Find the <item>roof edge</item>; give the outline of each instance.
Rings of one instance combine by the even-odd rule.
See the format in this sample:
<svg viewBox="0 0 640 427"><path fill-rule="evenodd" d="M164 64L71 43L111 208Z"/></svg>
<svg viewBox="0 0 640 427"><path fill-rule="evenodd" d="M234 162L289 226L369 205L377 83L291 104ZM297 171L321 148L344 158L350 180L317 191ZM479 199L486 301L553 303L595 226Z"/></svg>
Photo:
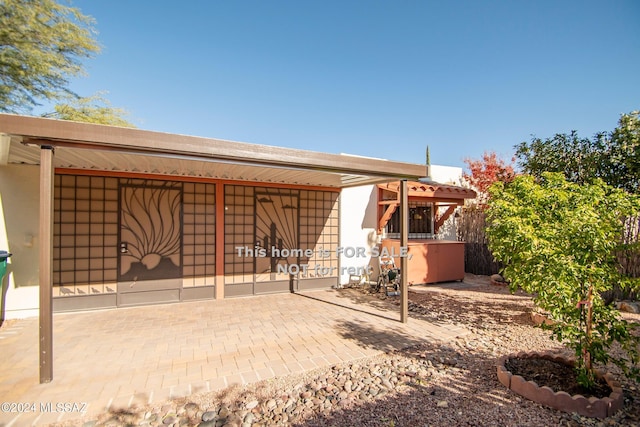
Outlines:
<svg viewBox="0 0 640 427"><path fill-rule="evenodd" d="M39 117L8 114L0 114L0 132L22 137L26 143L75 146L84 146L88 148L116 149L126 151L149 152L159 152L179 156L188 156L256 164L292 167L338 173L345 173L402 179L417 179L425 175L427 167L418 164L355 156L346 156L335 154L218 139L166 133L130 128L59 120Z"/></svg>

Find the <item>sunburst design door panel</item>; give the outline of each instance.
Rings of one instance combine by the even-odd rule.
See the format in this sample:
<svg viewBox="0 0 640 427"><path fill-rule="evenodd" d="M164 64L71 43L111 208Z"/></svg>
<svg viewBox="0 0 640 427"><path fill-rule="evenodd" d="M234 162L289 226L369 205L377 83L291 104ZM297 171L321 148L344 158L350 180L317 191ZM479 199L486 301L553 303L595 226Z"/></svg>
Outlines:
<svg viewBox="0 0 640 427"><path fill-rule="evenodd" d="M118 282L130 282L132 287L139 281L173 279L182 278L181 253L182 244L181 221L182 190L168 183L164 185L122 185L120 191L121 215L119 252L120 254Z"/></svg>

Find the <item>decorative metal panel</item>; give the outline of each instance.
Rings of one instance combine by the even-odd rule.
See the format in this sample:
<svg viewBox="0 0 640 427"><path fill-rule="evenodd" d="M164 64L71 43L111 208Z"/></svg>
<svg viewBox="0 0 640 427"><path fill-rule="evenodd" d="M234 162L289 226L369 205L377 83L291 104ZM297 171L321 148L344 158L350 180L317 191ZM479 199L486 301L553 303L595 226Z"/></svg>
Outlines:
<svg viewBox="0 0 640 427"><path fill-rule="evenodd" d="M183 187L183 240L182 251L183 288L190 287L211 286L215 285L216 263L216 240L215 236L216 230L215 195L216 185L211 183L196 183L184 182ZM202 295L196 291L191 295Z"/></svg>
<svg viewBox="0 0 640 427"><path fill-rule="evenodd" d="M338 193L326 191L287 189L225 185L225 296L236 296L267 292L280 292L292 290L289 284L291 280L310 280L328 286L335 284L338 274L338 259L336 252L339 242ZM293 290L302 287L294 283ZM302 270L303 266L308 267L306 271ZM278 268L283 270L278 275ZM299 271L296 275L296 266Z"/></svg>
<svg viewBox="0 0 640 427"><path fill-rule="evenodd" d="M256 210L255 244L265 250L265 256L255 257L256 265L256 281L283 280L289 278L289 265L299 266L299 259L297 255L300 248L299 243L299 200L298 191L273 189L265 192L256 192L255 201ZM278 273L278 265L283 272Z"/></svg>
<svg viewBox="0 0 640 427"><path fill-rule="evenodd" d="M67 297L106 294L115 294L117 277L118 193L118 178L61 175L55 175L54 211L54 245L53 274L54 286L53 295Z"/></svg>
<svg viewBox="0 0 640 427"><path fill-rule="evenodd" d="M122 183L120 191L120 232L119 247L120 253L119 282L175 278L182 277L182 244L181 219L182 187L174 183L168 182L152 185L146 181L136 185Z"/></svg>

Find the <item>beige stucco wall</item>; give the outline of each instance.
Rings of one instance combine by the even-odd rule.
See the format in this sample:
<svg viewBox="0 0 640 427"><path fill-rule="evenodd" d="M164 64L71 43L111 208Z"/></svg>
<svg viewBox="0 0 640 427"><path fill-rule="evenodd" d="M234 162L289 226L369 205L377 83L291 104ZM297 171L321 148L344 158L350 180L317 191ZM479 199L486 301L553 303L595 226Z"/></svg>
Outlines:
<svg viewBox="0 0 640 427"><path fill-rule="evenodd" d="M9 261L8 276L4 282L4 319L34 316L38 316L38 288L39 170L39 166L13 165L0 166L0 250L7 250L13 254ZM340 198L340 247L367 248L366 257L348 257L343 254L340 259L341 273L340 284L348 284L349 276L345 269L349 267L361 268L370 265L371 261L369 249L377 243L378 236L376 235L377 199L375 186L369 185L344 189ZM436 167L432 179L441 182L453 182L461 173L461 168ZM440 237L455 239L455 227L447 223L445 236Z"/></svg>
<svg viewBox="0 0 640 427"><path fill-rule="evenodd" d="M340 198L340 247L357 249L364 248L364 256L347 256L352 254L346 250L340 257L341 276L339 280L342 285L349 283L349 268L354 268L356 272L360 269L366 269L371 263L371 250L379 241L376 231L377 225L377 191L374 185L361 186L343 189ZM373 274L378 274L376 269Z"/></svg>
<svg viewBox="0 0 640 427"><path fill-rule="evenodd" d="M39 274L38 267L39 252L38 247L39 215L39 167L23 165L6 165L0 167L0 250L7 250L12 253L12 257L8 260L7 276L4 281L2 307L4 311L1 315L6 319L34 316L38 316L38 278Z"/></svg>

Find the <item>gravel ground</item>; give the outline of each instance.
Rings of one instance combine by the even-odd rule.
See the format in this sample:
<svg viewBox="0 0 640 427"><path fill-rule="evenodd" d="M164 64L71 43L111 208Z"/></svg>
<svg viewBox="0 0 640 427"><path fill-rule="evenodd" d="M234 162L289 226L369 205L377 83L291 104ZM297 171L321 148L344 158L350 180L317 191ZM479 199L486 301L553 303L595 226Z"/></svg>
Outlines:
<svg viewBox="0 0 640 427"><path fill-rule="evenodd" d="M61 424L65 426L182 425L256 427L283 425L304 427L347 426L413 427L426 426L640 426L640 383L622 379L625 395L624 409L606 420L591 419L546 408L520 397L508 390L497 381L495 364L500 356L514 352L551 349L569 355L557 342L551 340L547 332L535 327L530 319L531 304L529 296L519 293L513 295L503 288L490 285L485 277L469 276L464 281L472 286L415 286L410 290L410 309L412 317L422 317L433 322L456 323L470 330L470 334L450 342L434 344L428 343L346 364L266 381L243 387L233 387L220 392L197 395L184 399L127 411L105 413L93 419ZM640 322L640 315L624 314L627 319ZM355 289L346 289L340 292L363 292Z"/></svg>

